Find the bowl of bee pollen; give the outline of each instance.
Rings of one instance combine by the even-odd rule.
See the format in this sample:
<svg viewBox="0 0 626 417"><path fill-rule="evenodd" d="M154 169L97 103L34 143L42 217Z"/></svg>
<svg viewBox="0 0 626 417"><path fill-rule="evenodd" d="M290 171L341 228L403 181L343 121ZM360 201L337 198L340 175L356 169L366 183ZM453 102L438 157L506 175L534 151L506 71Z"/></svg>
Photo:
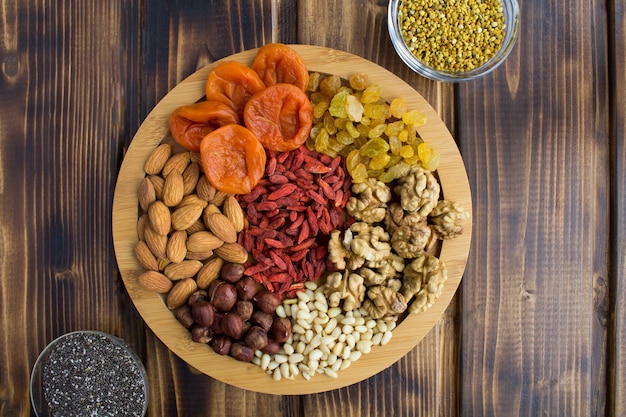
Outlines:
<svg viewBox="0 0 626 417"><path fill-rule="evenodd" d="M391 0L388 9L388 30L393 45L400 58L412 70L425 77L436 81L451 82L458 82L476 79L490 73L503 63L511 51L516 42L519 23L519 8L517 0L446 0Z"/></svg>

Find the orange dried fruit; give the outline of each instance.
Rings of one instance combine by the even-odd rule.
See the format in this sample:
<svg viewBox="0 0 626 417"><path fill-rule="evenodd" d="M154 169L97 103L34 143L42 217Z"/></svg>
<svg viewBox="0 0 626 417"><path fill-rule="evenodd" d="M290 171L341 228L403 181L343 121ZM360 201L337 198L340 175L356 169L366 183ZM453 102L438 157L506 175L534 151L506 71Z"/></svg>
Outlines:
<svg viewBox="0 0 626 417"><path fill-rule="evenodd" d="M298 53L293 49L286 45L278 43L266 44L260 48L252 65L252 69L256 71L266 86L270 86L281 83L293 84L305 92L309 79L309 74L306 65Z"/></svg>
<svg viewBox="0 0 626 417"><path fill-rule="evenodd" d="M240 119L232 107L227 104L217 101L212 100L208 101L203 101L180 107L173 111L169 119L169 125L172 135L178 144L190 151L199 152L201 141L207 134L220 127L229 124L238 124Z"/></svg>
<svg viewBox="0 0 626 417"><path fill-rule="evenodd" d="M264 173L266 158L265 151L262 144L250 130L240 125L233 124L221 127L208 134L201 142L200 153L204 172L211 185L218 190L232 194L247 194L257 185Z"/></svg>
<svg viewBox="0 0 626 417"><path fill-rule="evenodd" d="M221 102L228 105L239 115L241 115L246 104L250 97L264 89L265 85L257 73L251 68L237 61L226 61L218 64L210 73L207 80L206 89L206 96L207 100L213 100Z"/></svg>
<svg viewBox="0 0 626 417"><path fill-rule="evenodd" d="M313 114L313 108L306 94L295 85L281 83L269 87L253 96L248 102L244 111L244 120L246 127L252 131L261 142L266 149L279 152L296 149L307 140L312 126Z"/></svg>

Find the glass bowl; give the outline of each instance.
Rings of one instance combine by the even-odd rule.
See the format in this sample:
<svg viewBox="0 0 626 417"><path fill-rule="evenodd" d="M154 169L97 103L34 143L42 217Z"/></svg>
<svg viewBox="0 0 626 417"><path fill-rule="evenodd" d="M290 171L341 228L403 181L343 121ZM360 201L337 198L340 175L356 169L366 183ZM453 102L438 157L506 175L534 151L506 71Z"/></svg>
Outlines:
<svg viewBox="0 0 626 417"><path fill-rule="evenodd" d="M388 7L388 30L393 45L397 53L407 66L422 76L436 81L453 82L458 82L476 79L489 73L502 64L511 51L516 41L519 22L519 8L517 0L501 0L503 11L504 23L502 44L492 57L480 65L470 70L457 71L437 69L425 64L412 53L403 36L401 26L401 14L400 9L403 2L417 2L417 0L391 0Z"/></svg>
<svg viewBox="0 0 626 417"><path fill-rule="evenodd" d="M140 359L123 340L103 332L85 330L68 333L56 338L44 348L33 366L30 383L30 391L31 403L36 416L65 416L114 415L145 416L148 405L148 381L146 371Z"/></svg>

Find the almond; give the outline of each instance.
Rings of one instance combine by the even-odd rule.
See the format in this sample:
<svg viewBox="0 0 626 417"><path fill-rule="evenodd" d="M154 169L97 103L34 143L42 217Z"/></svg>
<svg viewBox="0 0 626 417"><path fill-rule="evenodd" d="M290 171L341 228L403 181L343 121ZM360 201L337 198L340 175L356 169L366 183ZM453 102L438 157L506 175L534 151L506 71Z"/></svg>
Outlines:
<svg viewBox="0 0 626 417"><path fill-rule="evenodd" d="M144 166L144 170L147 174L152 175L160 173L170 157L172 152L172 147L168 144L162 144L155 148L152 152L148 158Z"/></svg>
<svg viewBox="0 0 626 417"><path fill-rule="evenodd" d="M134 248L134 252L137 259L141 265L144 269L148 270L159 271L158 263L156 258L150 249L145 242L140 240L137 243Z"/></svg>
<svg viewBox="0 0 626 417"><path fill-rule="evenodd" d="M153 254L158 258L166 258L167 236L157 233L148 223L144 228L144 235L145 241L147 245L150 249Z"/></svg>
<svg viewBox="0 0 626 417"><path fill-rule="evenodd" d="M154 188L156 197L158 199L162 199L162 195L165 179L158 175L150 175L148 178L151 182Z"/></svg>
<svg viewBox="0 0 626 417"><path fill-rule="evenodd" d="M207 216L214 213L221 213L221 212L220 208L216 206L217 205L210 203L206 203L208 204L205 208L203 214L203 216Z"/></svg>
<svg viewBox="0 0 626 417"><path fill-rule="evenodd" d="M200 176L200 165L194 162L190 163L182 174L184 187L184 195L188 195L194 192Z"/></svg>
<svg viewBox="0 0 626 417"><path fill-rule="evenodd" d="M164 270L168 265L172 263L168 258L157 258L157 261L159 265L159 271L164 271Z"/></svg>
<svg viewBox="0 0 626 417"><path fill-rule="evenodd" d="M224 243L221 247L217 248L214 252L221 258L226 262L239 263L245 263L248 259L248 252L242 246L237 243Z"/></svg>
<svg viewBox="0 0 626 417"><path fill-rule="evenodd" d="M213 255L213 250L211 250L200 252L195 252L187 250L186 259L203 261L209 258Z"/></svg>
<svg viewBox="0 0 626 417"><path fill-rule="evenodd" d="M162 176L166 179L171 173L175 171L182 175L190 161L189 151L186 152L176 153L169 158L165 164L162 170Z"/></svg>
<svg viewBox="0 0 626 417"><path fill-rule="evenodd" d="M147 214L144 214L139 217L137 224L137 231L138 239L141 240L145 240L145 233L144 235L145 228L149 222L149 220Z"/></svg>
<svg viewBox="0 0 626 417"><path fill-rule="evenodd" d="M191 252L204 252L213 250L223 245L225 243L221 239L212 233L208 231L201 231L191 234L187 239L187 250Z"/></svg>
<svg viewBox="0 0 626 417"><path fill-rule="evenodd" d="M176 207L177 208L190 204L196 204L201 205L204 209L208 204L208 202L200 198L199 198L197 194L189 194L184 196L182 200Z"/></svg>
<svg viewBox="0 0 626 417"><path fill-rule="evenodd" d="M222 205L225 200L230 194L222 191L217 191L215 195L209 202L210 203L214 204L218 207Z"/></svg>
<svg viewBox="0 0 626 417"><path fill-rule="evenodd" d="M196 162L200 167L202 163L201 158L201 154L198 152L190 152L190 158L191 162Z"/></svg>
<svg viewBox="0 0 626 417"><path fill-rule="evenodd" d="M169 174L165 180L162 193L162 199L165 204L170 207L177 206L182 200L184 196L184 187L182 174L175 170Z"/></svg>
<svg viewBox="0 0 626 417"><path fill-rule="evenodd" d="M186 232L190 235L197 232L202 231L207 231L206 227L204 223L201 219L199 219L186 229Z"/></svg>
<svg viewBox="0 0 626 417"><path fill-rule="evenodd" d="M195 260L186 260L176 263L171 263L164 269L164 273L170 280L175 281L186 278L190 278L197 274L203 265L201 261Z"/></svg>
<svg viewBox="0 0 626 417"><path fill-rule="evenodd" d="M174 231L169 237L166 249L167 258L173 262L181 262L185 259L187 252L187 231Z"/></svg>
<svg viewBox="0 0 626 417"><path fill-rule="evenodd" d="M154 231L161 235L167 235L171 228L171 214L169 209L161 200L157 200L150 205L148 209L148 216L150 224Z"/></svg>
<svg viewBox="0 0 626 417"><path fill-rule="evenodd" d="M220 213L210 213L204 216L204 220L207 227L216 236L222 240L226 243L233 243L237 241L237 232L233 224L229 218L224 215Z"/></svg>
<svg viewBox="0 0 626 417"><path fill-rule="evenodd" d="M220 274L221 269L224 264L224 260L218 257L215 257L207 262L200 270L197 275L196 280L197 284L200 289L207 289L211 282L218 278Z"/></svg>
<svg viewBox="0 0 626 417"><path fill-rule="evenodd" d="M138 278L138 282L144 289L155 292L160 293L166 293L172 289L173 285L172 281L163 274L159 272L150 270L142 273Z"/></svg>
<svg viewBox="0 0 626 417"><path fill-rule="evenodd" d="M184 278L176 283L168 294L166 302L167 305L170 310L173 310L185 304L190 296L197 290L197 285L195 280L191 278Z"/></svg>
<svg viewBox="0 0 626 417"><path fill-rule="evenodd" d="M151 203L153 203L156 199L156 193L153 184L148 177L144 177L140 183L138 195L139 195L139 203L142 210L147 211Z"/></svg>
<svg viewBox="0 0 626 417"><path fill-rule="evenodd" d="M200 198L205 200L208 202L214 198L217 191L209 182L206 176L202 175L199 179L196 188L196 192Z"/></svg>
<svg viewBox="0 0 626 417"><path fill-rule="evenodd" d="M176 209L172 214L171 219L172 225L175 230L186 230L198 220L201 216L203 211L203 207L199 205L193 204L189 204Z"/></svg>
<svg viewBox="0 0 626 417"><path fill-rule="evenodd" d="M223 205L223 211L225 216L230 220L234 227L236 232L238 233L242 231L244 227L245 217L242 209L239 203L235 197L231 195L226 198Z"/></svg>

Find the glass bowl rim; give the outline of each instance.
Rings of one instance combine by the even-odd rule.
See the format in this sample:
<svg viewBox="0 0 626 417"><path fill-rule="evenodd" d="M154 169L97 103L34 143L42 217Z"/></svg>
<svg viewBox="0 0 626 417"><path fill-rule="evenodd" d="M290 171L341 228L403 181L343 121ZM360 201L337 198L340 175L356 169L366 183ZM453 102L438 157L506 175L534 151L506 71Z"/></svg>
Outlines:
<svg viewBox="0 0 626 417"><path fill-rule="evenodd" d="M39 354L31 370L29 384L29 394L32 410L36 416L40 416L40 410L36 407L36 403L33 397L34 384L36 377L36 373L53 348L66 339L80 334L89 335L95 335L102 336L123 349L130 357L133 363L137 366L142 378L144 389L144 399L141 416L145 416L147 412L149 401L149 389L147 372L143 363L139 357L126 341L121 338L105 332L96 330L75 330L61 335L55 338L44 347Z"/></svg>
<svg viewBox="0 0 626 417"><path fill-rule="evenodd" d="M389 35L393 46L401 60L413 71L423 76L432 80L446 82L460 82L472 80L479 78L491 72L503 63L510 53L516 43L518 35L520 17L518 0L501 0L504 10L504 15L506 26L503 44L494 56L480 66L469 71L460 72L437 70L423 63L411 53L402 36L399 23L399 8L401 3L407 0L390 0L388 7L387 19Z"/></svg>

